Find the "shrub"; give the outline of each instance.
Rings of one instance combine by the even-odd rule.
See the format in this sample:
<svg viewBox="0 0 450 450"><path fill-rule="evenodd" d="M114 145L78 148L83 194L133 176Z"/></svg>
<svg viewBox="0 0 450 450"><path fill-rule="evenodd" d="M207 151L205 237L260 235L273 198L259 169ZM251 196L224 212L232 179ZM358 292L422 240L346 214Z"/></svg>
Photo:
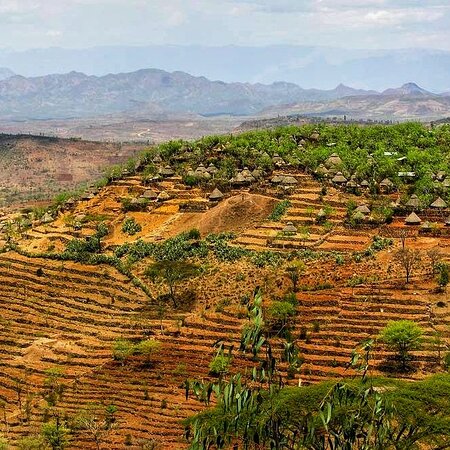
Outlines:
<svg viewBox="0 0 450 450"><path fill-rule="evenodd" d="M222 375L228 372L229 364L230 366L231 359L230 357L223 354L217 354L209 364L209 368L210 374L217 376Z"/></svg>
<svg viewBox="0 0 450 450"><path fill-rule="evenodd" d="M400 361L402 365L402 369L405 370L407 363L411 358L410 353L413 350L420 348L423 333L421 328L414 322L406 320L402 320L398 321L390 321L385 328L381 331L380 336L381 340L391 349L396 352L396 356Z"/></svg>
<svg viewBox="0 0 450 450"><path fill-rule="evenodd" d="M129 217L124 220L122 227L122 232L127 234L129 235L133 235L141 231L142 229L141 225L137 223L133 217Z"/></svg>

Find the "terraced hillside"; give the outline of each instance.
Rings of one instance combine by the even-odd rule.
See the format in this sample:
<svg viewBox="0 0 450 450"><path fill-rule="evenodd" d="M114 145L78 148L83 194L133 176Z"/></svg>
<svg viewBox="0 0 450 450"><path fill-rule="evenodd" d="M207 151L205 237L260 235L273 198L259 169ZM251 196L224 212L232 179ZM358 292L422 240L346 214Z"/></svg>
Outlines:
<svg viewBox="0 0 450 450"><path fill-rule="evenodd" d="M208 368L217 351L214 345L221 341L228 348L234 346L231 373L254 366L252 358L237 351L253 294L260 287L264 297L264 320L269 324L272 304L288 300L295 305L295 314L290 318L291 336L300 352L301 365L294 373L285 361L279 367L285 383L291 385L308 384L355 374L348 361L364 340L374 339L370 373L416 380L442 369L442 358L450 343L450 314L447 291L435 281L440 265L450 262L450 236L444 221L446 210L427 206L413 209L433 227L404 224L411 211L405 204L406 191L374 192L362 186L356 190L322 177L303 166L272 155L272 168L250 171L243 162L230 179L220 175L219 163L227 159L217 142L203 163L183 159L197 157L194 150L173 153L170 157L153 153L135 172L113 177L104 188L89 190L79 198L70 198L41 215L33 210L6 216L0 221L3 251L0 255L0 298L3 307L0 348L3 375L0 385L0 431L15 445L23 437L41 433L42 424L60 421L70 427L70 449L187 448L182 421L203 408L199 402L185 397L185 380L216 380ZM388 351L377 338L389 320L414 320L424 331L424 344L415 353L409 372L398 371ZM195 267L195 272L170 283L165 276L152 276L150 268L169 261L174 267L179 261ZM140 353L117 357L117 343L139 343L158 340L160 346L149 358ZM399 253L403 245L417 254L408 283ZM274 354L282 356L284 340L277 333L273 334ZM79 416L90 413L90 421L79 427Z"/></svg>

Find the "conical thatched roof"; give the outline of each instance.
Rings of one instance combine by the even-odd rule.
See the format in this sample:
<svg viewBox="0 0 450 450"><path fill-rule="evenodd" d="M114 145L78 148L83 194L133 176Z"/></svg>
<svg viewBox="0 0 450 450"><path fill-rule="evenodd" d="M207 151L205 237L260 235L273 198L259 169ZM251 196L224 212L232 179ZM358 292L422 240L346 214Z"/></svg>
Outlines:
<svg viewBox="0 0 450 450"><path fill-rule="evenodd" d="M249 167L243 167L245 168L241 171L241 175L245 178L245 181L250 182L254 182L255 180L255 179L252 174L248 168Z"/></svg>
<svg viewBox="0 0 450 450"><path fill-rule="evenodd" d="M419 225L421 222L421 220L414 211L405 219L405 224L410 225Z"/></svg>
<svg viewBox="0 0 450 450"><path fill-rule="evenodd" d="M347 179L343 176L342 172L337 172L337 174L333 177L332 181L333 183L342 184L347 182Z"/></svg>
<svg viewBox="0 0 450 450"><path fill-rule="evenodd" d="M232 183L237 185L241 184L245 184L247 181L247 179L243 176L241 172L240 172L231 180L233 180Z"/></svg>
<svg viewBox="0 0 450 450"><path fill-rule="evenodd" d="M282 182L284 177L280 175L276 175L272 177L271 182L271 183L276 184L278 184Z"/></svg>
<svg viewBox="0 0 450 450"><path fill-rule="evenodd" d="M442 182L442 187L447 188L449 188L450 186L450 178L446 177L448 178L445 178Z"/></svg>
<svg viewBox="0 0 450 450"><path fill-rule="evenodd" d="M360 184L361 187L366 188L370 186L369 182L367 180L363 180Z"/></svg>
<svg viewBox="0 0 450 450"><path fill-rule="evenodd" d="M206 169L208 173L210 173L212 175L216 174L218 171L218 170L214 164L212 163L210 163L207 169Z"/></svg>
<svg viewBox="0 0 450 450"><path fill-rule="evenodd" d="M296 178L292 176L284 176L281 182L281 184L286 185L296 185L298 182Z"/></svg>
<svg viewBox="0 0 450 450"><path fill-rule="evenodd" d="M415 208L419 208L420 204L420 201L417 195L416 194L412 194L410 198L406 204L405 205L405 206Z"/></svg>
<svg viewBox="0 0 450 450"><path fill-rule="evenodd" d="M328 174L329 171L328 170L325 166L324 164L320 164L317 168L315 172L318 174L323 176Z"/></svg>
<svg viewBox="0 0 450 450"><path fill-rule="evenodd" d="M206 172L207 169L205 167L201 162L197 168L196 167L196 172Z"/></svg>
<svg viewBox="0 0 450 450"><path fill-rule="evenodd" d="M359 205L355 210L355 212L360 212L365 215L370 214L371 212L367 205Z"/></svg>
<svg viewBox="0 0 450 450"><path fill-rule="evenodd" d="M446 172L442 170L441 170L436 173L436 178L440 181L442 181L446 176Z"/></svg>
<svg viewBox="0 0 450 450"><path fill-rule="evenodd" d="M46 224L52 222L53 222L54 218L52 216L49 212L46 212L43 216L40 221L41 223Z"/></svg>
<svg viewBox="0 0 450 450"><path fill-rule="evenodd" d="M431 225L429 221L424 222L421 226L421 229L426 230L431 230Z"/></svg>
<svg viewBox="0 0 450 450"><path fill-rule="evenodd" d="M162 162L163 161L160 155L158 154L153 158L152 162L158 164Z"/></svg>
<svg viewBox="0 0 450 450"><path fill-rule="evenodd" d="M174 170L169 166L171 165L166 165L165 167L160 169L158 173L163 176L171 176L175 174Z"/></svg>
<svg viewBox="0 0 450 450"><path fill-rule="evenodd" d="M430 206L433 208L444 209L442 208L447 208L447 205L445 201L440 197L438 197Z"/></svg>
<svg viewBox="0 0 450 450"><path fill-rule="evenodd" d="M215 188L209 196L209 200L213 201L217 201L223 198L223 193L217 188Z"/></svg>
<svg viewBox="0 0 450 450"><path fill-rule="evenodd" d="M145 199L153 200L157 199L158 195L157 192L156 192L152 190L147 190L140 196Z"/></svg>
<svg viewBox="0 0 450 450"><path fill-rule="evenodd" d="M158 195L157 199L159 200L157 201L165 201L170 199L170 195L165 191L161 191Z"/></svg>
<svg viewBox="0 0 450 450"><path fill-rule="evenodd" d="M346 187L351 188L356 188L357 186L357 184L355 180L353 179L351 179L347 182Z"/></svg>
<svg viewBox="0 0 450 450"><path fill-rule="evenodd" d="M394 183L388 178L386 178L380 182L380 187L390 188L394 187Z"/></svg>
<svg viewBox="0 0 450 450"><path fill-rule="evenodd" d="M334 153L326 160L325 165L329 167L330 166L336 166L342 164L342 160L341 159L337 153Z"/></svg>
<svg viewBox="0 0 450 450"><path fill-rule="evenodd" d="M284 233L293 233L293 234L297 233L297 229L293 224L292 222L287 222L285 226L282 231Z"/></svg>

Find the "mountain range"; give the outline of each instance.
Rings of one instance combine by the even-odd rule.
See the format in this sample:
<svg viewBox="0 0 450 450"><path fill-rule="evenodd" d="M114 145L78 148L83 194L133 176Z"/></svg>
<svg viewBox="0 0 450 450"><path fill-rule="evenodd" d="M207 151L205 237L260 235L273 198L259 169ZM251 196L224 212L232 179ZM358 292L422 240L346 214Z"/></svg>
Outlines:
<svg viewBox="0 0 450 450"><path fill-rule="evenodd" d="M269 84L281 80L305 87L329 89L340 83L363 89L374 89L381 91L394 86L399 86L411 80L433 92L450 91L450 51L423 49L374 50L368 49L347 49L327 47L290 45L254 46L242 46L154 45L150 46L110 46L81 49L51 48L17 51L9 49L0 49L0 67L8 67L16 73L29 77L42 76L51 73L65 73L76 71L92 75L102 76L111 73L133 72L146 67L155 67L170 72L181 71L213 80L221 80L227 82L245 82Z"/></svg>
<svg viewBox="0 0 450 450"><path fill-rule="evenodd" d="M390 88L380 93L372 90L355 89L341 84L332 90L304 89L294 83L278 82L270 84L211 81L204 77L196 77L183 72L168 72L157 69L144 69L134 72L96 76L75 72L34 77L13 75L7 70L3 71L5 78L0 81L0 116L2 120L64 119L94 117L118 114L136 116L161 118L184 114L208 116L219 115L257 115L298 113L326 115L335 114L345 114L368 118L374 115L383 118L441 117L449 114L450 94L439 95L430 92L413 83L408 83L399 88Z"/></svg>
<svg viewBox="0 0 450 450"><path fill-rule="evenodd" d="M0 67L0 81L8 78L12 76L14 76L14 72L11 70L7 68Z"/></svg>

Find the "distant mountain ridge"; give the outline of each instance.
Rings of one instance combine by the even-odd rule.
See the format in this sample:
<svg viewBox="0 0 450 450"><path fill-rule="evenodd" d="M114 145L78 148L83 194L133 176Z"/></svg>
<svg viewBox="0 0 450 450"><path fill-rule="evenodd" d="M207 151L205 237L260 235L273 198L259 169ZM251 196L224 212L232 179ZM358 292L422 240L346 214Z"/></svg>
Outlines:
<svg viewBox="0 0 450 450"><path fill-rule="evenodd" d="M276 82L269 85L244 83L225 83L221 81L211 81L203 77L195 77L183 72L168 72L156 69L144 69L135 72L105 75L101 77L91 76L76 72L29 78L18 75L0 81L0 117L11 119L39 119L85 117L118 113L142 111L148 114L175 113L191 113L205 115L215 115L222 114L243 115L254 114L270 106L303 101L324 101L333 100L350 95L372 94L374 91L363 91L340 85L332 90L304 89L292 83Z"/></svg>
<svg viewBox="0 0 450 450"><path fill-rule="evenodd" d="M0 68L0 81L6 79L15 75L15 73L11 70L7 68L1 67Z"/></svg>
<svg viewBox="0 0 450 450"><path fill-rule="evenodd" d="M99 77L76 72L27 78L19 75L10 76L0 81L0 119L7 120L86 118L119 114L150 117L172 117L178 114L190 114L208 116L225 114L232 115L260 115L262 111L280 111L283 115L292 110L296 113L345 114L371 114L382 102L403 109L406 98L413 117L424 115L446 113L450 97L431 93L412 83L405 84L399 88L386 90L381 93L352 88L341 84L332 90L304 89L294 83L276 82L268 84L212 81L204 77L198 77L179 71L172 73L157 69L143 69L129 73L110 74ZM396 110L381 108L380 113L395 116ZM423 102L435 102L429 109ZM419 99L423 104L416 108Z"/></svg>
<svg viewBox="0 0 450 450"><path fill-rule="evenodd" d="M109 46L73 49L55 47L20 51L0 49L0 67L6 67L25 76L41 76L51 73L67 73L73 70L93 75L101 76L111 73L128 73L147 67L156 67L169 72L182 71L197 76L204 76L212 80L219 79L229 83L238 81L269 84L279 79L309 88L329 89L339 83L364 89L384 90L393 86L399 86L410 80L434 92L450 92L450 51L417 48L381 50L367 49L348 49L330 47L289 45L250 46L162 45L145 46Z"/></svg>

